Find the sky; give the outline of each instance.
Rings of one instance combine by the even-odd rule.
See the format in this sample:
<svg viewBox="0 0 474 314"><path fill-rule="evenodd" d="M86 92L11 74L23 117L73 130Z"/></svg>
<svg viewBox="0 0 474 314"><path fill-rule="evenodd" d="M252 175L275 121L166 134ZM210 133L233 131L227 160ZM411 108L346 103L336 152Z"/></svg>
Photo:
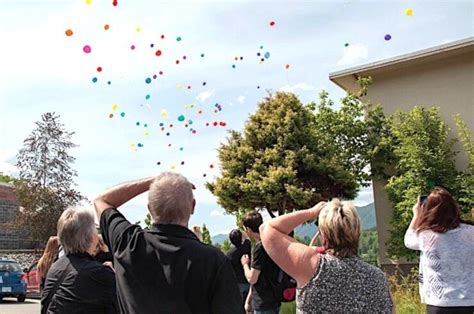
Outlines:
<svg viewBox="0 0 474 314"><path fill-rule="evenodd" d="M235 226L235 219L218 206L215 198L204 186L205 181L212 181L220 174L216 148L225 141L228 129L242 130L249 115L255 112L257 105L268 93L282 90L296 93L303 103L317 100L321 89L327 90L336 104L345 93L328 79L329 73L350 67L380 60L473 36L473 1L298 1L162 1L118 0L118 6L113 6L112 1L90 0L44 1L0 0L0 172L17 175L15 156L43 113L53 111L59 114L67 130L75 133L72 141L79 146L70 152L76 159L73 168L78 171L77 189L90 199L107 188L122 182L159 174L163 171L178 171L196 185L197 207L189 225L208 225L212 235L227 232ZM142 221L146 214L147 194L125 204L122 211L131 222ZM354 201L357 206L373 202L371 187L362 190ZM406 10L411 9L413 14L408 16ZM71 36L66 35L67 30L73 31ZM182 114L184 121L177 120Z"/></svg>

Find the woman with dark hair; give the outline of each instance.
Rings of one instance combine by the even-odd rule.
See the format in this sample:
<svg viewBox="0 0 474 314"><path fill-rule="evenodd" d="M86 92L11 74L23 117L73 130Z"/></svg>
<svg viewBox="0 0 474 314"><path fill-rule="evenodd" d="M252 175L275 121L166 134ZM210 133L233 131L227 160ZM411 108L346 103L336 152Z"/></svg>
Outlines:
<svg viewBox="0 0 474 314"><path fill-rule="evenodd" d="M471 222L463 222L460 217L461 212L457 203L446 189L436 186L425 199L419 198L413 209L413 218L405 235L405 246L410 249L421 251L420 260L420 294L422 302L427 304L427 313L474 313L474 227Z"/></svg>
<svg viewBox="0 0 474 314"><path fill-rule="evenodd" d="M231 262L239 287L244 303L242 304L242 308L244 307L245 301L249 293L250 286L245 277L244 271L241 264L241 259L243 255L250 255L251 249L251 244L249 239L243 240L242 233L239 229L233 229L229 234L230 241L234 246L227 252L226 256Z"/></svg>

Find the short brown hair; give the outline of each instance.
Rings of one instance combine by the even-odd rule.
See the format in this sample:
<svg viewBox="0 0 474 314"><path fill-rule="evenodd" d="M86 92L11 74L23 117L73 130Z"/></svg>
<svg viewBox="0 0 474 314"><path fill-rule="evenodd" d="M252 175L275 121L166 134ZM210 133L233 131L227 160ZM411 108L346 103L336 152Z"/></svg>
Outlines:
<svg viewBox="0 0 474 314"><path fill-rule="evenodd" d="M321 211L319 217L319 229L323 238L323 241L327 251L336 256L347 257L357 255L360 235L361 231L361 223L357 211L351 202L342 202L338 199L334 199L325 205Z"/></svg>
<svg viewBox="0 0 474 314"><path fill-rule="evenodd" d="M418 233L425 230L431 230L440 233L444 233L459 226L461 222L459 206L453 197L445 188L439 187L435 187L430 193L423 205L420 206L420 211L414 226Z"/></svg>
<svg viewBox="0 0 474 314"><path fill-rule="evenodd" d="M246 213L242 220L244 227L248 227L249 228L254 232L259 233L259 228L261 224L262 226L263 220L261 214L256 211L253 211Z"/></svg>

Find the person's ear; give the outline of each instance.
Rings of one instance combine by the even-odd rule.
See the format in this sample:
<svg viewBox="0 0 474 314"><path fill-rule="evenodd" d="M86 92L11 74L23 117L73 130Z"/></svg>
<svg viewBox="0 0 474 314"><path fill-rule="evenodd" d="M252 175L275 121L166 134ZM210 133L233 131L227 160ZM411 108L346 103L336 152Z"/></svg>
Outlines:
<svg viewBox="0 0 474 314"><path fill-rule="evenodd" d="M196 200L194 199L193 198L193 203L191 215L195 213L194 212L196 204Z"/></svg>

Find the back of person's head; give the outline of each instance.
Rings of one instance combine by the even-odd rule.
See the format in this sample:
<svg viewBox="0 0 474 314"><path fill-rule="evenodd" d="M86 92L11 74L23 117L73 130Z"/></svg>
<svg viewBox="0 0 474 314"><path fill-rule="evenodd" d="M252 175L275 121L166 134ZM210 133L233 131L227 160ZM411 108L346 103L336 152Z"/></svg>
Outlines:
<svg viewBox="0 0 474 314"><path fill-rule="evenodd" d="M155 178L150 187L148 205L153 224L178 224L187 223L190 217L193 212L195 203L192 190L193 190L193 185L183 176L179 174L170 172L164 172Z"/></svg>
<svg viewBox="0 0 474 314"><path fill-rule="evenodd" d="M59 238L56 236L51 236L48 240L44 251L43 254L38 262L37 268L43 275L45 277L47 273L53 262L57 259L59 251L60 244L59 243Z"/></svg>
<svg viewBox="0 0 474 314"><path fill-rule="evenodd" d="M238 247L242 245L242 233L241 231L237 229L233 229L229 234L229 238L231 243L236 247Z"/></svg>
<svg viewBox="0 0 474 314"><path fill-rule="evenodd" d="M336 198L327 203L322 209L319 216L319 228L326 251L340 257L347 257L357 255L360 234L361 232L361 224L359 216L356 209L351 202L346 201L342 202Z"/></svg>
<svg viewBox="0 0 474 314"><path fill-rule="evenodd" d="M415 229L419 232L426 230L430 230L441 233L447 232L447 231L458 227L461 222L459 206L450 193L445 188L439 187L434 187L431 191L426 200L421 206L419 210L419 215L415 223Z"/></svg>
<svg viewBox="0 0 474 314"><path fill-rule="evenodd" d="M96 227L95 226L94 216L92 211L84 208L68 208L63 212L58 221L57 229L59 240L64 250L65 254L85 253L95 249L98 240Z"/></svg>
<svg viewBox="0 0 474 314"><path fill-rule="evenodd" d="M242 223L244 227L248 228L252 231L256 233L259 233L259 228L261 224L262 226L263 220L261 214L256 211L249 211L251 212L246 213L242 220Z"/></svg>

